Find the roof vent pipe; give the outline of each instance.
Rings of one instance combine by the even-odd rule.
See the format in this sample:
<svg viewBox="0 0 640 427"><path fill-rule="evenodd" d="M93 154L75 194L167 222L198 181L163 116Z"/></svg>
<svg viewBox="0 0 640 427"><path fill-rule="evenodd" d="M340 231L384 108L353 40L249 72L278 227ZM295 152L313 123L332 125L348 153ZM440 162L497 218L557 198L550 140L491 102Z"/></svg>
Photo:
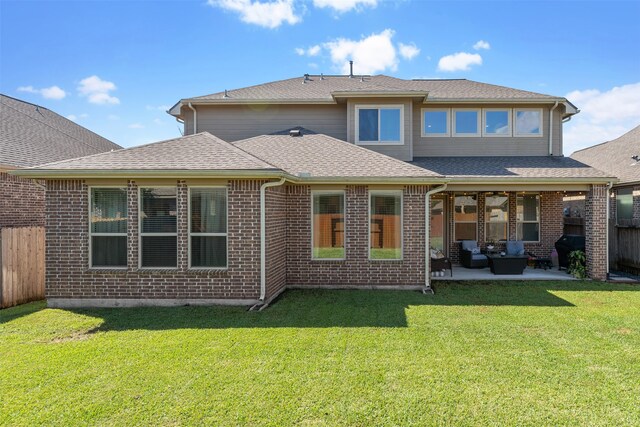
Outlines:
<svg viewBox="0 0 640 427"><path fill-rule="evenodd" d="M350 67L350 72L349 77L352 78L353 78L353 61L351 60L349 61Z"/></svg>
<svg viewBox="0 0 640 427"><path fill-rule="evenodd" d="M223 98L229 98L228 91L225 89Z"/></svg>
<svg viewBox="0 0 640 427"><path fill-rule="evenodd" d="M325 80L324 77L323 73L321 73L320 78L320 80Z"/></svg>

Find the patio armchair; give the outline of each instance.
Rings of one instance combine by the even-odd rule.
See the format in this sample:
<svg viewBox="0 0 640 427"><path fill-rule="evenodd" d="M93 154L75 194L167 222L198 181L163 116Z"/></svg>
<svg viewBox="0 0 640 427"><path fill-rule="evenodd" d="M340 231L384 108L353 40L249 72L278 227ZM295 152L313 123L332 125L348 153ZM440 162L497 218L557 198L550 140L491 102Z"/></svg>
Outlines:
<svg viewBox="0 0 640 427"><path fill-rule="evenodd" d="M467 268L486 268L489 264L488 259L486 255L481 253L481 252L476 240L462 240L460 243L460 261L463 266Z"/></svg>

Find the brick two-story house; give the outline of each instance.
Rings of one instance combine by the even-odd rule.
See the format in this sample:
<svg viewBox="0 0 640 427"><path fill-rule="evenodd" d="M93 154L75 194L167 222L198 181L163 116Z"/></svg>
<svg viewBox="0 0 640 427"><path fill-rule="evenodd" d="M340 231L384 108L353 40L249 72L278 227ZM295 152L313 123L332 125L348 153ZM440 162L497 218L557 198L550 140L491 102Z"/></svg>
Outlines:
<svg viewBox="0 0 640 427"><path fill-rule="evenodd" d="M456 261L459 240L476 240L483 246L491 240L499 247L507 240L524 240L527 250L547 255L562 232L562 195L569 190L588 193L587 252L589 275L596 280L606 278L606 216L607 186L612 177L562 155L562 121L579 111L566 99L465 80L403 80L385 76L306 76L179 101L169 112L184 123L184 138L19 171L21 175L46 179L49 211L47 293L52 305L110 305L198 303L264 304L289 287L333 287L423 289L430 287L428 247L440 248Z"/></svg>
<svg viewBox="0 0 640 427"><path fill-rule="evenodd" d="M65 159L69 159L122 148L118 145L61 116L47 108L4 95L0 95L0 228L11 227L45 226L45 198L44 183L9 174L9 171Z"/></svg>

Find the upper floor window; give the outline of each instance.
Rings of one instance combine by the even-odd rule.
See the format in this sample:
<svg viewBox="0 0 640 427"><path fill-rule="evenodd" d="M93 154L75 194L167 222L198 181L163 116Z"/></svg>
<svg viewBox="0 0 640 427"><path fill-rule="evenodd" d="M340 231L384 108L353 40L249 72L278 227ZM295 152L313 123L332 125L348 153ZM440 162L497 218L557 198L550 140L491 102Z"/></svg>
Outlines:
<svg viewBox="0 0 640 427"><path fill-rule="evenodd" d="M423 116L422 127L422 136L450 136L449 121L449 109L422 109Z"/></svg>
<svg viewBox="0 0 640 427"><path fill-rule="evenodd" d="M510 110L506 109L484 109L484 119L483 136L511 136L511 125Z"/></svg>
<svg viewBox="0 0 640 427"><path fill-rule="evenodd" d="M480 111L477 109L453 109L453 122L454 136L480 136Z"/></svg>
<svg viewBox="0 0 640 427"><path fill-rule="evenodd" d="M514 110L515 126L514 136L542 136L542 109L527 109L523 108Z"/></svg>
<svg viewBox="0 0 640 427"><path fill-rule="evenodd" d="M90 245L91 249L90 266L94 268L123 268L127 266L127 188L91 188L90 215Z"/></svg>
<svg viewBox="0 0 640 427"><path fill-rule="evenodd" d="M403 144L403 139L402 125L403 119L403 106L396 105L380 106L361 105L356 107L356 142L359 144Z"/></svg>

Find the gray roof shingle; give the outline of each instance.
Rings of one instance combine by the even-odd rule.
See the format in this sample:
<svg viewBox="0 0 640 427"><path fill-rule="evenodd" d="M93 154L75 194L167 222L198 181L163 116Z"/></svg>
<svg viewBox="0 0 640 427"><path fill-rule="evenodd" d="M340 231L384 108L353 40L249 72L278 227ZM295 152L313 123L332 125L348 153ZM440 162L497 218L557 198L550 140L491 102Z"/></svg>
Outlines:
<svg viewBox="0 0 640 427"><path fill-rule="evenodd" d="M276 170L277 168L222 140L206 132L196 134L125 149L74 159L40 165L31 170L104 170L108 171L127 170L188 170L192 171L231 170Z"/></svg>
<svg viewBox="0 0 640 427"><path fill-rule="evenodd" d="M19 167L29 167L44 163L94 154L123 148L118 145L59 115L46 108L0 94L0 165Z"/></svg>
<svg viewBox="0 0 640 427"><path fill-rule="evenodd" d="M419 178L438 177L438 174L387 156L323 134L316 134L305 129L301 129L302 136L293 137L286 133L280 132L276 134L259 136L234 142L235 146L295 176L301 176L308 173L311 178L398 178L412 177Z"/></svg>
<svg viewBox="0 0 640 427"><path fill-rule="evenodd" d="M270 100L289 101L333 101L332 94L342 92L378 92L382 94L390 92L415 92L417 96L424 96L428 91L428 99L432 101L457 99L464 100L486 99L497 100L528 100L535 99L544 100L561 99L554 96L462 79L405 80L383 75L350 78L346 76L310 76L308 81L304 81L304 77L299 77L283 80L227 91L225 96L225 92L220 92L208 95L189 98L188 101L203 101L224 100L229 102Z"/></svg>
<svg viewBox="0 0 640 427"><path fill-rule="evenodd" d="M631 156L640 156L640 126L638 126L616 139L574 152L570 157L592 166L618 178L620 184L636 182L640 182L640 161L635 161Z"/></svg>
<svg viewBox="0 0 640 427"><path fill-rule="evenodd" d="M606 181L606 178L612 176L573 159L564 157L538 156L501 156L499 157L443 157L415 158L411 164L424 168L441 175L452 178L483 178L513 180L540 179L594 179Z"/></svg>

